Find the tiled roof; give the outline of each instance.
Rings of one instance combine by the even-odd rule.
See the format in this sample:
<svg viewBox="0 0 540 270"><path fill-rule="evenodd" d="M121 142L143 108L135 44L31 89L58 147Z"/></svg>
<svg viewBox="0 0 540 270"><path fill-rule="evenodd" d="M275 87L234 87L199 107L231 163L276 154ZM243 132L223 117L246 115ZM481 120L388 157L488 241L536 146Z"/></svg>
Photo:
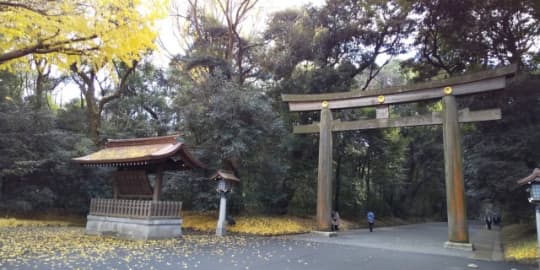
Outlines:
<svg viewBox="0 0 540 270"><path fill-rule="evenodd" d="M108 140L105 148L96 152L80 157L72 159L74 162L85 165L106 166L120 166L147 165L149 161L163 160L174 156L179 155L184 162L193 167L204 168L204 164L193 157L184 144L177 141L178 134L169 136L154 137L135 139Z"/></svg>

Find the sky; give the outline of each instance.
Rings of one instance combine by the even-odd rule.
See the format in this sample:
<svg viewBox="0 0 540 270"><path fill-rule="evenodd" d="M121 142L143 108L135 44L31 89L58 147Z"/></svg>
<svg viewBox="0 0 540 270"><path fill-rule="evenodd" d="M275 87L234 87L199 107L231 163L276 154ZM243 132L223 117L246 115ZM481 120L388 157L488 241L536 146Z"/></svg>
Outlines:
<svg viewBox="0 0 540 270"><path fill-rule="evenodd" d="M262 32L268 16L274 12L281 10L293 8L300 8L306 5L320 6L324 4L325 0L259 0L249 18L254 19L245 23L252 29L243 30L254 32ZM169 18L159 22L157 26L159 30L159 44L158 48L152 57L152 62L161 67L166 67L170 59L169 54L179 54L183 49L179 45L173 29L174 25L173 21ZM57 104L64 104L73 99L81 97L78 87L73 83L68 83L58 87L52 94ZM176 3L181 7L187 5L185 0L170 0Z"/></svg>

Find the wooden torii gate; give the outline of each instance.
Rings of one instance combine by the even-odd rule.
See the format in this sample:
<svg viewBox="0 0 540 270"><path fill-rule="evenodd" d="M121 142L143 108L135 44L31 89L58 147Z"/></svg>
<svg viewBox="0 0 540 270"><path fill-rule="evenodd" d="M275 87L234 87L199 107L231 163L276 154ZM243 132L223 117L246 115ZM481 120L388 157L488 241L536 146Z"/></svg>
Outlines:
<svg viewBox="0 0 540 270"><path fill-rule="evenodd" d="M297 134L308 133L320 133L319 150L317 200L317 230L330 231L332 181L332 131L342 131L443 124L445 177L448 223L448 238L447 247L472 248L469 239L465 194L462 167L462 153L458 123L485 121L501 119L501 110L497 108L488 110L472 111L468 109L457 111L456 96L468 95L503 89L507 86L507 78L514 75L517 70L516 65L437 81L375 90L343 92L337 93L296 95L292 94L282 94L282 100L288 102L290 111L315 111L320 110L320 122L307 125L295 126L293 132ZM389 105L393 104L442 99L443 111L425 115L393 118L389 118ZM376 107L376 119L349 121L332 120L331 110L357 108L362 107Z"/></svg>

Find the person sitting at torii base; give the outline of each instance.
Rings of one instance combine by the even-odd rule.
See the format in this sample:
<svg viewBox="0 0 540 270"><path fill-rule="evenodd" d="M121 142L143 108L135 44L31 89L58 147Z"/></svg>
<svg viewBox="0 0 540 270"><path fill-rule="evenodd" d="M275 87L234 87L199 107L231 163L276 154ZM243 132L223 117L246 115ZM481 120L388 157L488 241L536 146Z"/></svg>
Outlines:
<svg viewBox="0 0 540 270"><path fill-rule="evenodd" d="M331 230L333 231L337 231L339 230L340 222L340 217L338 212L336 211L332 211L331 216L331 226L332 224Z"/></svg>

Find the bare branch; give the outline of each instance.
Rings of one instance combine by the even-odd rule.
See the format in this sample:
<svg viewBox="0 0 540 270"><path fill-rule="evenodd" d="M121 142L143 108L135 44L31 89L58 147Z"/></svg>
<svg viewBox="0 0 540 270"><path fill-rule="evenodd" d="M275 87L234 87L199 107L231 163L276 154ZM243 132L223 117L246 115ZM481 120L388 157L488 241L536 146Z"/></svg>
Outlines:
<svg viewBox="0 0 540 270"><path fill-rule="evenodd" d="M129 77L135 70L138 64L138 61L133 61L132 65L126 71L120 80L120 83L115 92L109 96L105 97L104 97L100 100L98 104L99 111L100 115L103 110L105 105L111 101L121 97L127 90L127 82Z"/></svg>

